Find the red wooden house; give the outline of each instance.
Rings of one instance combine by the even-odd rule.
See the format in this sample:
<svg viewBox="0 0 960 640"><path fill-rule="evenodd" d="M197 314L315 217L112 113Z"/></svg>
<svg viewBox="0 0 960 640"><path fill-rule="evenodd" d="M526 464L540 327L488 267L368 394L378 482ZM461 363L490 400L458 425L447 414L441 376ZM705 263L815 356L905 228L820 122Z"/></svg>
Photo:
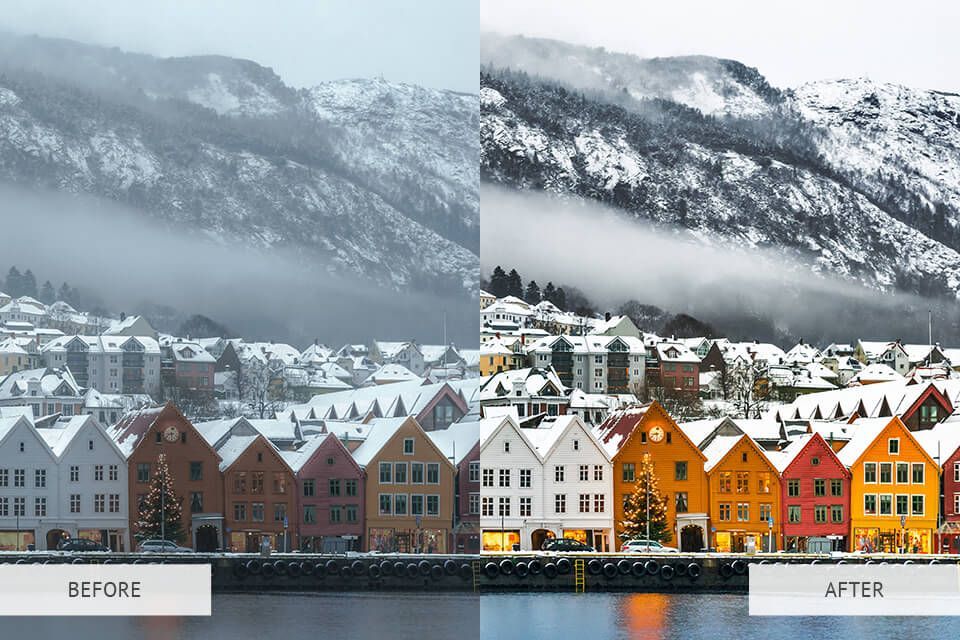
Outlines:
<svg viewBox="0 0 960 640"><path fill-rule="evenodd" d="M845 550L850 524L850 472L840 461L829 444L817 433L807 433L796 439L782 451L768 453L781 475L781 522L783 526L784 548L789 551L806 552L811 538L825 538L831 540L832 550Z"/></svg>
<svg viewBox="0 0 960 640"><path fill-rule="evenodd" d="M952 417L933 428L915 433L916 438L928 455L940 465L942 502L940 506L941 521L935 537L934 552L960 554L960 425Z"/></svg>

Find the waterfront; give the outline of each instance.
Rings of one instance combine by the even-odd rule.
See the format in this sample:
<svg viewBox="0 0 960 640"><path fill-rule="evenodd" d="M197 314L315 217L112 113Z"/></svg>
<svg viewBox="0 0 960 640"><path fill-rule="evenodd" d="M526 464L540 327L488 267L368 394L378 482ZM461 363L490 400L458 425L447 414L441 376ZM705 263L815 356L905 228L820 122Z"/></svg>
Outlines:
<svg viewBox="0 0 960 640"><path fill-rule="evenodd" d="M148 640L237 640L281 637L292 639L314 637L343 639L388 637L395 640L457 637L466 640L480 638L479 597L474 594L326 593L320 594L218 594L213 596L213 616L201 618L140 618L110 617L66 618L62 617L30 618L9 617L3 620L3 637L23 639L65 637L81 639L118 640L141 638Z"/></svg>
<svg viewBox="0 0 960 640"><path fill-rule="evenodd" d="M607 593L565 594L554 593L514 594L485 594L481 600L481 639L486 640L534 640L564 638L595 638L599 640L710 639L725 637L743 639L781 637L796 640L818 640L843 637L907 637L922 638L945 637L950 634L954 623L953 618L748 617L747 595L717 594L641 594Z"/></svg>

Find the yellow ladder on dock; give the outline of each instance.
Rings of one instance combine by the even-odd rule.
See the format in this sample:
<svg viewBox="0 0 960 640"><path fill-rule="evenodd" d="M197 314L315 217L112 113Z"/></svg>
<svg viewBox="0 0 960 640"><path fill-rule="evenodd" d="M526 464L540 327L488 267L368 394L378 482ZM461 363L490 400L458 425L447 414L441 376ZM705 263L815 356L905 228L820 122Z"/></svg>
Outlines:
<svg viewBox="0 0 960 640"><path fill-rule="evenodd" d="M575 593L581 593L585 592L585 564L583 559L576 559L574 562Z"/></svg>
<svg viewBox="0 0 960 640"><path fill-rule="evenodd" d="M480 560L473 560L472 564L473 576L473 588L474 592L479 591L479 576L481 569L481 564Z"/></svg>

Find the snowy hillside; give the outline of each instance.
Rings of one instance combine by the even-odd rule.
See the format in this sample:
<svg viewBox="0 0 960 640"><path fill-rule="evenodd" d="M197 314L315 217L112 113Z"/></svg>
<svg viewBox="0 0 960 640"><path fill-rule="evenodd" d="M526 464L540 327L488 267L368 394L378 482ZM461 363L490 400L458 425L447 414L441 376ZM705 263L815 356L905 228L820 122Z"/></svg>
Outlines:
<svg viewBox="0 0 960 640"><path fill-rule="evenodd" d="M0 35L0 181L108 198L162 223L197 231L223 244L284 249L321 269L359 276L396 289L442 292L464 296L477 293L479 242L478 159L478 114L477 97L374 81L331 83L308 91L289 87L271 70L250 61L214 56L162 59L67 41Z"/></svg>
<svg viewBox="0 0 960 640"><path fill-rule="evenodd" d="M484 180L524 189L576 194L618 207L633 216L667 228L684 228L705 244L774 249L817 272L832 273L882 291L898 289L953 298L960 295L960 152L959 97L859 81L819 83L784 92L771 88L756 71L736 62L698 57L650 60L548 41L497 37L481 49L488 65L481 75L481 175Z"/></svg>

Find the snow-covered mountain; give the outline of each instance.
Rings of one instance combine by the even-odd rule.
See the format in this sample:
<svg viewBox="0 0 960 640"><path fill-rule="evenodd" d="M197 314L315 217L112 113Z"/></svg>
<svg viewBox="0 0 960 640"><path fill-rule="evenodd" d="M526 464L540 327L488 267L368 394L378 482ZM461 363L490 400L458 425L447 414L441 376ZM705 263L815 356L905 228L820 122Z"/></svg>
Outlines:
<svg viewBox="0 0 960 640"><path fill-rule="evenodd" d="M250 61L217 56L163 59L68 41L0 34L0 180L23 186L89 194L114 201L173 228L200 232L225 245L283 249L324 270L360 276L395 289L443 292L465 297L477 291L479 242L478 97L375 80L346 80L301 90L289 86L271 70Z"/></svg>
<svg viewBox="0 0 960 640"><path fill-rule="evenodd" d="M759 72L735 61L698 57L647 60L558 42L517 37L483 36L481 54L481 179L514 187L583 196L618 207L633 216L673 229L684 229L705 244L772 249L818 272L836 274L880 290L898 289L953 298L960 296L960 96L859 80L815 83L791 90L772 88Z"/></svg>

